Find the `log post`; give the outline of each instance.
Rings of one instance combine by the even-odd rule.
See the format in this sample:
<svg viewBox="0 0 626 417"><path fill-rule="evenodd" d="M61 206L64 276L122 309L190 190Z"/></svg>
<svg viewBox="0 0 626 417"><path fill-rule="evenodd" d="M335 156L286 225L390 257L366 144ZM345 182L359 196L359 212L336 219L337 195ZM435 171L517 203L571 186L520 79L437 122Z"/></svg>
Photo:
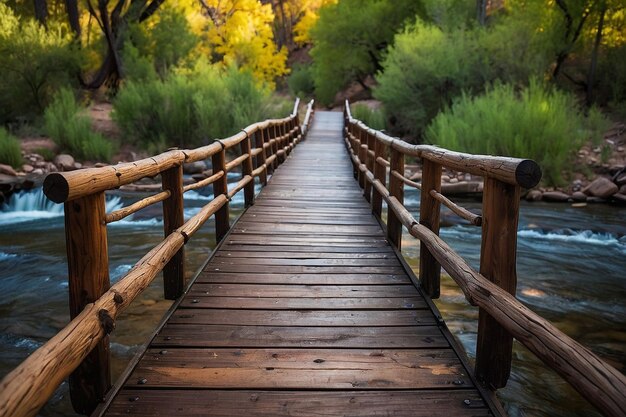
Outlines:
<svg viewBox="0 0 626 417"><path fill-rule="evenodd" d="M241 154L248 154L248 156L242 163L242 177L245 177L247 175L252 176L253 166L252 158L251 153L251 140L249 136L246 131L246 138L240 142ZM244 186L244 197L245 207L248 207L254 204L254 200L255 194L254 189L255 183L254 178L248 184Z"/></svg>
<svg viewBox="0 0 626 417"><path fill-rule="evenodd" d="M402 228L402 222L390 207L388 210L387 235L388 239L392 245L401 250ZM392 175L390 175L389 182L389 192L391 197L395 197L401 205L404 203L404 183L399 179ZM400 173L404 173L404 154L391 146L390 171L396 171Z"/></svg>
<svg viewBox="0 0 626 417"><path fill-rule="evenodd" d="M358 147L356 137L354 134L355 128L353 124L349 124L347 128L348 140L351 146L350 152L355 156L358 156ZM359 180L359 170L357 164L353 162L353 175L355 180Z"/></svg>
<svg viewBox="0 0 626 417"><path fill-rule="evenodd" d="M369 172L373 174L374 168L374 158L369 152L374 150L373 136L368 132L364 131L364 144L366 145L366 149L364 149L364 153L365 159L362 161L366 166ZM366 180L365 185L364 194L367 201L371 203L372 190L372 186L370 182Z"/></svg>
<svg viewBox="0 0 626 417"><path fill-rule="evenodd" d="M170 191L170 197L163 202L164 235L166 237L184 224L183 197L183 168L182 164L166 170L161 173L163 191ZM164 290L164 299L174 300L181 296L183 292L185 284L184 253L184 247L182 247L163 268Z"/></svg>
<svg viewBox="0 0 626 417"><path fill-rule="evenodd" d="M359 127L357 127L357 136L356 134L357 140L357 144L355 150L359 160L359 164L365 164L366 160L366 151L363 147L365 141L364 138L364 131ZM358 173L358 181L360 186L364 191L365 196L366 184L367 184L366 175L363 171L361 171L360 167L357 167Z"/></svg>
<svg viewBox="0 0 626 417"><path fill-rule="evenodd" d="M374 167L373 171L375 179L381 182L382 186L386 186L386 166L377 161L379 157L384 159L386 156L386 145L375 136L373 137L374 145ZM372 202L372 211L380 220L382 213L382 196L375 186L373 187Z"/></svg>
<svg viewBox="0 0 626 417"><path fill-rule="evenodd" d="M278 167L279 165L279 155L278 157L279 142L278 138L279 138L277 130L277 126L275 124L270 127L271 132L270 137L275 140L273 140L272 147L272 155L273 155L277 156L274 158L272 163L274 172Z"/></svg>
<svg viewBox="0 0 626 417"><path fill-rule="evenodd" d="M430 190L441 191L441 183L442 165L423 158L421 199L420 204L420 218L419 222L439 236L440 210L440 202L431 196ZM441 266L432 255L425 245L420 245L420 267L419 274L420 284L426 294L433 298L439 298L440 294L440 280Z"/></svg>
<svg viewBox="0 0 626 417"><path fill-rule="evenodd" d="M226 158L224 145L221 150L212 156L212 162L213 172L216 173L220 171L224 172L224 175L213 184L214 197L216 198L221 195L228 195L228 190L227 173L225 165ZM229 217L229 202L226 202L215 214L216 242L219 243L228 232L230 228Z"/></svg>
<svg viewBox="0 0 626 417"><path fill-rule="evenodd" d="M271 139L272 139L270 132L270 127L268 127L262 130L263 138L263 144L267 144L266 151L266 157L268 158L272 156L273 154L273 147L271 143ZM274 169L274 165L273 163L269 163L267 167L267 171L268 175L273 173Z"/></svg>
<svg viewBox="0 0 626 417"><path fill-rule="evenodd" d="M80 314L86 305L94 302L110 288L108 261L107 233L105 219L105 192L99 192L64 203L65 219L66 245L68 265L69 301L71 320ZM89 415L103 398L111 386L109 339L107 335L94 348L70 376L69 383L72 406L77 413Z"/></svg>
<svg viewBox="0 0 626 417"><path fill-rule="evenodd" d="M284 126L282 123L275 126L276 136L278 138L277 143L277 155L278 165L280 165L284 162L286 158L286 154L284 149L285 145L285 140L284 135L285 133ZM278 151L283 151L279 153Z"/></svg>
<svg viewBox="0 0 626 417"><path fill-rule="evenodd" d="M520 195L520 186L507 184L492 178L485 178L484 183L482 217L482 235L480 265L480 273L498 286L514 296L516 292L516 251L518 218ZM476 360L476 375L486 386L492 389L503 388L506 384L511 370L512 348L513 338L498 322L481 308L479 312L479 321Z"/></svg>
<svg viewBox="0 0 626 417"><path fill-rule="evenodd" d="M258 168L260 166L265 165L266 161L266 152L264 146L264 139L263 130L257 130L254 135L255 139L255 144L256 148L261 150L259 154L256 157L256 164L255 168ZM267 186L267 167L260 173L259 178L260 182L263 186Z"/></svg>

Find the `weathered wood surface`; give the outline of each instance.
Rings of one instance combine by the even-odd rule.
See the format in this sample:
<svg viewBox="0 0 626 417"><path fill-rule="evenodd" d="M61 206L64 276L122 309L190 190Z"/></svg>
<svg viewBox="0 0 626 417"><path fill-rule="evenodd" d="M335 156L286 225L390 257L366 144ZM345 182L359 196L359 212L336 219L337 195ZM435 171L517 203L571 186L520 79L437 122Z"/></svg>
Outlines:
<svg viewBox="0 0 626 417"><path fill-rule="evenodd" d="M487 402L483 400L456 351L451 346L446 332L400 263L352 177L352 169L341 139L342 122L340 113L317 113L308 137L274 173L267 186L227 236L221 246L165 324L106 411L106 415L301 416L319 415L476 416L491 415Z"/></svg>

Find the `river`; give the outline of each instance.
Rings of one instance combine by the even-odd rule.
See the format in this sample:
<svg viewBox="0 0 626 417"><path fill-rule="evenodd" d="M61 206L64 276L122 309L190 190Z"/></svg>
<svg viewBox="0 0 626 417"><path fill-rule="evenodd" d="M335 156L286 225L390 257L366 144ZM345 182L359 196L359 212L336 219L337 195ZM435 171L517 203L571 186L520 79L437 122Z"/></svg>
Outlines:
<svg viewBox="0 0 626 417"><path fill-rule="evenodd" d="M548 319L563 331L594 351L622 372L626 369L626 209L599 205L571 209L570 205L522 202L518 239L518 298L537 313ZM67 277L62 206L47 202L39 189L15 195L0 208L0 377L4 376L68 322ZM498 394L510 416L594 416L599 414L557 375L549 370L519 343L515 341L512 375L507 386ZM141 344L145 341L171 303L162 299L162 279L158 278L122 315L112 336L113 378L117 377ZM130 219L111 225L108 229L111 281L116 282L138 260L163 237L159 205L142 211ZM471 361L475 354L475 347L478 311L466 302L461 292L450 278L443 276L441 298L436 303L452 332L466 351ZM480 228L449 222L441 231L441 236L462 256L478 269L480 250ZM192 276L209 254L207 249L215 246L212 219L187 244L187 275ZM48 417L72 415L67 386L64 382L39 414ZM209 201L209 197L195 192L185 193L185 217L190 217ZM402 253L415 270L418 266L419 243L405 233ZM130 204L137 199L137 195L107 195L107 211ZM412 189L406 189L406 203L413 213L419 213L419 193ZM231 215L234 219L242 210L242 197L240 192L232 204ZM481 203L464 199L464 206L477 211Z"/></svg>

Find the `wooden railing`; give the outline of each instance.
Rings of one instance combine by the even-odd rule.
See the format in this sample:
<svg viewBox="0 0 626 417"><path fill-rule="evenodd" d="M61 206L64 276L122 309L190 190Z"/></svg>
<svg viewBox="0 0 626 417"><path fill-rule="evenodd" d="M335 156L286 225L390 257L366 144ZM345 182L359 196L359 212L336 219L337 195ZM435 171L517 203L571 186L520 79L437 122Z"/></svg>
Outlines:
<svg viewBox="0 0 626 417"><path fill-rule="evenodd" d="M292 115L282 119L268 120L250 125L234 136L216 141L211 145L191 150L172 150L148 159L111 166L48 175L44 183L44 192L53 201L64 204L67 253L68 261L71 322L3 379L0 385L0 416L34 416L61 383L69 375L72 404L78 413L89 414L103 398L111 386L108 336L115 327L115 319L152 281L159 272L163 271L165 298L176 299L182 295L186 286L184 268L184 245L211 216L215 215L216 241L220 241L229 230L229 202L236 193L243 190L246 207L254 203L254 180L257 176L265 186L268 177L304 136L313 113L313 100L308 105L303 124L298 119L299 100L296 101ZM164 240L147 253L119 282L110 287L107 245L107 225L158 202L163 202ZM161 174L162 191L112 213L105 213L105 192L147 177L153 177ZM214 199L185 223L183 215L183 193L213 184ZM208 178L183 187L183 164L208 159L212 159L212 171ZM241 180L229 191L226 175L240 165L242 174ZM227 152L240 154L227 162Z"/></svg>
<svg viewBox="0 0 626 417"><path fill-rule="evenodd" d="M419 283L424 292L432 298L440 297L440 271L442 266L461 289L470 304L479 307L479 320L475 369L477 378L491 389L504 387L510 375L513 337L518 340L546 364L556 371L591 403L609 416L626 416L626 377L586 348L570 338L547 321L530 310L515 298L516 286L516 250L520 189L534 187L541 179L541 170L533 160L465 154L426 145L413 145L370 128L351 116L349 104L346 100L344 111L345 141L353 162L354 172L375 215L381 220L382 202L387 202L387 238L400 250L403 225L413 237L421 240ZM439 220L441 203L474 226L482 226L480 272L476 271L439 237ZM481 215L474 214L456 204L441 194L441 175L443 167L484 177ZM420 216L418 222L403 204L405 185L421 189ZM420 185L405 176L405 161L407 157L420 158L422 165L422 177Z"/></svg>

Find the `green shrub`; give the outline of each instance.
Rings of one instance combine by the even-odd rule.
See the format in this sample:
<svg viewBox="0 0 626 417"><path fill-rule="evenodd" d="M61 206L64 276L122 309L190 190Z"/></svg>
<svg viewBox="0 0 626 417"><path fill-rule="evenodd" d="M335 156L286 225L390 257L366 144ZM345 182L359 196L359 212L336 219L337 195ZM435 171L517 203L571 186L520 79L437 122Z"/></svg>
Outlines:
<svg viewBox="0 0 626 417"><path fill-rule="evenodd" d="M0 125L18 119L33 119L41 114L51 98L59 88L71 85L79 71L82 53L72 46L72 36L64 26L49 22L46 28L33 19L19 19L10 7L0 2L0 66L2 70L2 81L0 85Z"/></svg>
<svg viewBox="0 0 626 417"><path fill-rule="evenodd" d="M77 158L87 160L108 162L111 158L113 150L113 145L99 134L92 131L89 117L83 113L84 109L79 106L71 90L64 89L59 92L45 111L44 117L46 133L52 138L62 151L67 151Z"/></svg>
<svg viewBox="0 0 626 417"><path fill-rule="evenodd" d="M198 64L194 70L169 75L164 78L141 83L128 82L118 94L113 104L114 108L113 117L128 140L146 148L163 143L168 146L193 147L204 145L214 139L232 135L242 128L266 117L268 92L258 85L250 73L240 71L233 67L223 70L204 64Z"/></svg>
<svg viewBox="0 0 626 417"><path fill-rule="evenodd" d="M19 140L13 136L4 128L0 127L0 163L10 165L15 168L20 168L23 162Z"/></svg>
<svg viewBox="0 0 626 417"><path fill-rule="evenodd" d="M601 61L598 72L599 84L596 95L604 97L608 103L610 108L621 117L626 118L626 59L623 58L626 56L626 44L617 47L609 48Z"/></svg>
<svg viewBox="0 0 626 417"><path fill-rule="evenodd" d="M426 135L427 141L448 149L472 153L509 156L534 159L539 163L543 171L543 181L550 185L559 185L563 182L562 173L570 168L569 162L576 152L585 141L604 132L590 129L573 96L553 89L547 89L536 81L531 81L530 86L517 93L511 85L498 85L488 89L486 94L473 98L464 93L451 108L439 114L428 128Z"/></svg>
<svg viewBox="0 0 626 417"><path fill-rule="evenodd" d="M373 95L383 102L386 110L396 121L397 129L419 136L433 117L463 91L479 91L485 82L484 65L478 52L477 32L469 32L459 29L446 33L434 26L418 22L408 30L396 36L395 43L389 50L383 64L383 71L377 78L379 84Z"/></svg>
<svg viewBox="0 0 626 417"><path fill-rule="evenodd" d="M295 65L292 69L287 81L288 86L291 93L296 96L309 97L314 93L315 87L312 70L310 65Z"/></svg>
<svg viewBox="0 0 626 417"><path fill-rule="evenodd" d="M360 120L368 126L374 129L379 130L383 130L386 126L384 110L380 109L373 109L368 106L364 104L357 104L352 106L351 107L351 113L354 118Z"/></svg>

